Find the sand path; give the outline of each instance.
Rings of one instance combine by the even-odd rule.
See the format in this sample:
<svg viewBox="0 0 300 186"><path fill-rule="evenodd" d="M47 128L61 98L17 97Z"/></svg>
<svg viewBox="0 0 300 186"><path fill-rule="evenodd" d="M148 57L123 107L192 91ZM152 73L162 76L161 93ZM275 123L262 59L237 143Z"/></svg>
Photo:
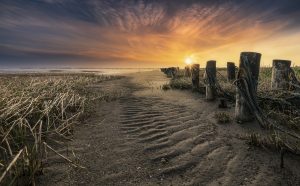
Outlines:
<svg viewBox="0 0 300 186"><path fill-rule="evenodd" d="M279 167L279 155L273 152L256 148L250 147L236 136L257 129L257 123L248 124L244 126L239 125L234 122L226 125L215 124L214 113L218 111L217 102L206 102L200 94L182 91L161 91L160 86L168 80L159 71L130 74L124 79L107 82L96 87L98 88L122 89L126 91L126 95L115 101L107 103L99 103L96 108L97 114L91 117L86 124L78 126L75 130L74 140L69 144L69 148L73 149L79 159L79 163L87 168L78 170L70 167L58 160L53 164L45 169L45 175L40 178L41 185L296 185L300 185L299 160L292 156L286 156L286 168L282 170ZM225 111L233 113L233 107Z"/></svg>

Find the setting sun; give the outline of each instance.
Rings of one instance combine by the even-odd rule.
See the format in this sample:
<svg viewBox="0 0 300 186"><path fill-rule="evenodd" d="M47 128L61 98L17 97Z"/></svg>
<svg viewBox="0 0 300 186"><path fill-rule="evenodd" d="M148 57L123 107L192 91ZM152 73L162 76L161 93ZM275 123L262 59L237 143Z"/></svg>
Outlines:
<svg viewBox="0 0 300 186"><path fill-rule="evenodd" d="M188 65L192 64L193 62L191 58L189 57L188 56L185 60L185 63Z"/></svg>

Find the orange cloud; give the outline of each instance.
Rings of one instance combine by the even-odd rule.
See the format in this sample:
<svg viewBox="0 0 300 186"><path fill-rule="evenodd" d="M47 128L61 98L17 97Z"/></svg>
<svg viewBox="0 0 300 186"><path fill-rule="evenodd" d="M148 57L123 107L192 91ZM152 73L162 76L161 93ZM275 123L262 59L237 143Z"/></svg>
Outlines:
<svg viewBox="0 0 300 186"><path fill-rule="evenodd" d="M190 1L166 1L162 2L132 1L121 1L117 3L108 0L100 1L91 0L87 1L46 0L42 7L36 7L36 4L26 4L26 8L8 3L2 6L4 16L0 17L0 38L5 38L0 46L13 49L11 55L7 48L5 55L9 59L17 53L26 53L27 61L42 59L45 55L50 62L52 56L53 60L70 61L70 64L87 67L141 67L184 66L184 59L188 56L192 57L194 61L204 66L207 60L213 59L217 61L218 66L224 66L228 60L238 62L240 51L253 51L262 52L263 65L270 65L273 58L284 58L293 60L294 64L300 65L299 45L300 41L300 32L298 22L299 12L290 8L283 3L274 3L268 0L258 6L254 1L226 1L222 2ZM19 54L16 59L21 58Z"/></svg>

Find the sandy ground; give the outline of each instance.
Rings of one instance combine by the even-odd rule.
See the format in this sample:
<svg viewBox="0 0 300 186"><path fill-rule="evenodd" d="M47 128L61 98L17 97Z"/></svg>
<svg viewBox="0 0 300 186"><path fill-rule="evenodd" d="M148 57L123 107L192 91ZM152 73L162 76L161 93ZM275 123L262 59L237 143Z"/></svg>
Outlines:
<svg viewBox="0 0 300 186"><path fill-rule="evenodd" d="M96 104L95 113L83 124L78 125L75 129L74 140L69 142L68 151L61 148L60 152L72 157L72 149L78 159L78 163L87 168L85 169L73 168L55 155L49 156L50 164L45 167L44 175L39 177L39 185L273 185L300 185L300 159L289 154L285 156L285 169L280 169L280 154L259 148L251 147L237 137L250 132L260 130L255 122L242 125L232 122L228 124L218 125L214 118L215 112L224 111L234 114L234 104L228 109L222 110L218 108L218 101L208 102L199 94L186 91L162 91L160 86L169 80L164 75L158 71L129 74L125 78L104 83L100 85L95 85L95 88L105 88L121 90L127 93L119 99L108 103L100 102Z"/></svg>

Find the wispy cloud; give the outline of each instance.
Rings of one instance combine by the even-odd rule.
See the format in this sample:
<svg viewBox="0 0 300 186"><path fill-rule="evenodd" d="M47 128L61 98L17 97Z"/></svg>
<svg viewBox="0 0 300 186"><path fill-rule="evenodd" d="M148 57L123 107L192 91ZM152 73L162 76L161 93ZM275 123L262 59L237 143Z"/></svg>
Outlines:
<svg viewBox="0 0 300 186"><path fill-rule="evenodd" d="M134 66L138 64L142 66L156 66L164 64L180 63L185 56L192 55L199 60L203 61L210 58L229 60L240 50L259 49L267 48L263 43L271 38L281 40L285 36L296 35L291 39L300 41L296 36L300 31L300 4L295 1L247 0L240 1L236 0L215 1L193 0L166 0L162 1L156 0L88 0L84 1L78 0L2 0L0 4L0 64L5 65L11 63L18 65L36 64L43 61L47 64L71 64L83 66L108 66L113 65ZM295 60L299 57L289 50L285 49ZM272 42L266 42L272 47Z"/></svg>

